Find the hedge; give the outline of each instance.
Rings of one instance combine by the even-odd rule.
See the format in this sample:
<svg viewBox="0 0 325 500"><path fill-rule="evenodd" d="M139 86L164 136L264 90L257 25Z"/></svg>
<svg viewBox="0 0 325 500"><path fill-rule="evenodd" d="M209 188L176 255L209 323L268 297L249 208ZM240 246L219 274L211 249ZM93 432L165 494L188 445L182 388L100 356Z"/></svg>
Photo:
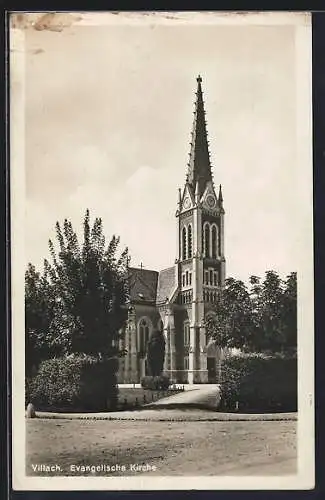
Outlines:
<svg viewBox="0 0 325 500"><path fill-rule="evenodd" d="M167 376L161 375L159 376L146 376L141 379L141 385L144 389L157 390L166 390L169 388L170 384L170 380Z"/></svg>
<svg viewBox="0 0 325 500"><path fill-rule="evenodd" d="M297 361L296 357L285 357L281 355L243 354L242 355L230 356L223 361L222 369L221 392L221 404L220 409L224 410L231 411L237 408L239 411L270 412L282 411L286 412L297 411Z"/></svg>
<svg viewBox="0 0 325 500"><path fill-rule="evenodd" d="M42 362L39 367L38 372L34 377L26 380L26 404L33 403L36 409L49 409L59 411L69 410L88 411L102 411L116 408L118 399L118 391L116 374L118 367L118 360L112 359L101 359L87 355L76 355L72 356L50 359Z"/></svg>

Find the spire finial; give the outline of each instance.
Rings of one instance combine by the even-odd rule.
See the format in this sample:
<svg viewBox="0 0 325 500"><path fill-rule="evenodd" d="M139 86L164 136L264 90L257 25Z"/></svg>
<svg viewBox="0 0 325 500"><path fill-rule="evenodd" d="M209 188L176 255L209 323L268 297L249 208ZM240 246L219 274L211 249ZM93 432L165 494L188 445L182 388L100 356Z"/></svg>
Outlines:
<svg viewBox="0 0 325 500"><path fill-rule="evenodd" d="M219 188L219 196L218 198L221 203L223 202L222 188L220 183Z"/></svg>
<svg viewBox="0 0 325 500"><path fill-rule="evenodd" d="M202 83L202 78L200 74L199 74L197 78L197 82L200 83Z"/></svg>

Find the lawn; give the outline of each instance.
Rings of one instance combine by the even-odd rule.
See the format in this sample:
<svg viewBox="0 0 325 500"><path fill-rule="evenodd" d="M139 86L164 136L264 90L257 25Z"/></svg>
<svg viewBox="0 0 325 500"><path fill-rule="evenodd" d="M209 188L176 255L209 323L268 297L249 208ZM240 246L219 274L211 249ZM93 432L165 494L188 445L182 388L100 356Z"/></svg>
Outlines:
<svg viewBox="0 0 325 500"><path fill-rule="evenodd" d="M78 472L74 466L87 465L106 466L106 470L98 471L95 475L132 475L137 474L170 475L273 475L294 474L296 466L296 421L216 422L155 422L131 421L40 419L26 419L27 432L26 461L28 475L88 475L92 472ZM56 472L35 472L32 467L38 464L59 464L60 470ZM130 464L148 464L155 467L156 471L144 472L130 470ZM125 465L127 471L107 472L107 465Z"/></svg>

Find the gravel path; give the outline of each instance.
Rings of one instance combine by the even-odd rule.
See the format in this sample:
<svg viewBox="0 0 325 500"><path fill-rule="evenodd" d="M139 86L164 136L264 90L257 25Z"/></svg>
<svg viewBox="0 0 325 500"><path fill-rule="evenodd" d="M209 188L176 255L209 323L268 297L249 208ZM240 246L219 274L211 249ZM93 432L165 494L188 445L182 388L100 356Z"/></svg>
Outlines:
<svg viewBox="0 0 325 500"><path fill-rule="evenodd" d="M220 422L193 422L189 421L151 422L134 421L26 419L27 444L26 475L67 475L91 475L91 472L84 472L75 467L84 465L95 466L120 464L126 466L126 471L115 471L99 470L96 475L106 476L117 475L137 475L143 473L130 469L129 464L148 464L156 468L146 473L153 476L178 475L198 476L231 475L279 475L296 473L296 422L290 421L274 422L270 421ZM58 464L61 470L50 473L35 470L36 464Z"/></svg>
<svg viewBox="0 0 325 500"><path fill-rule="evenodd" d="M215 409L219 406L220 402L220 390L219 386L215 385L211 385L209 386L203 386L195 389L182 392L159 400L149 405L152 406L158 406L181 405L204 405L209 408Z"/></svg>

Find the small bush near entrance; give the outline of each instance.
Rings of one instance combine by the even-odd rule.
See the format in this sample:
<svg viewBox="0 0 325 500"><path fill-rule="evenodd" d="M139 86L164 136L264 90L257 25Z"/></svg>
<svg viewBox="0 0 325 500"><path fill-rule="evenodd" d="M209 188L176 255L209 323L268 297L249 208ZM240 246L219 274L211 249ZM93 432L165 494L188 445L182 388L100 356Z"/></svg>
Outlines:
<svg viewBox="0 0 325 500"><path fill-rule="evenodd" d="M266 412L287 411L297 411L297 361L296 357L285 357L281 355L243 354L236 356L230 357L224 360L222 368L221 397L221 404L220 409L228 411L233 411L236 407L236 402L238 411Z"/></svg>
<svg viewBox="0 0 325 500"><path fill-rule="evenodd" d="M47 409L61 411L69 410L88 411L101 411L109 409L115 409L118 401L118 391L116 373L118 362L114 359L105 360L87 355L75 355L70 357L49 359L41 363L37 375L26 381L26 402L32 402L37 409Z"/></svg>
<svg viewBox="0 0 325 500"><path fill-rule="evenodd" d="M161 375L159 376L146 376L141 379L141 386L146 389L157 390L167 390L170 385L170 380L167 376Z"/></svg>

